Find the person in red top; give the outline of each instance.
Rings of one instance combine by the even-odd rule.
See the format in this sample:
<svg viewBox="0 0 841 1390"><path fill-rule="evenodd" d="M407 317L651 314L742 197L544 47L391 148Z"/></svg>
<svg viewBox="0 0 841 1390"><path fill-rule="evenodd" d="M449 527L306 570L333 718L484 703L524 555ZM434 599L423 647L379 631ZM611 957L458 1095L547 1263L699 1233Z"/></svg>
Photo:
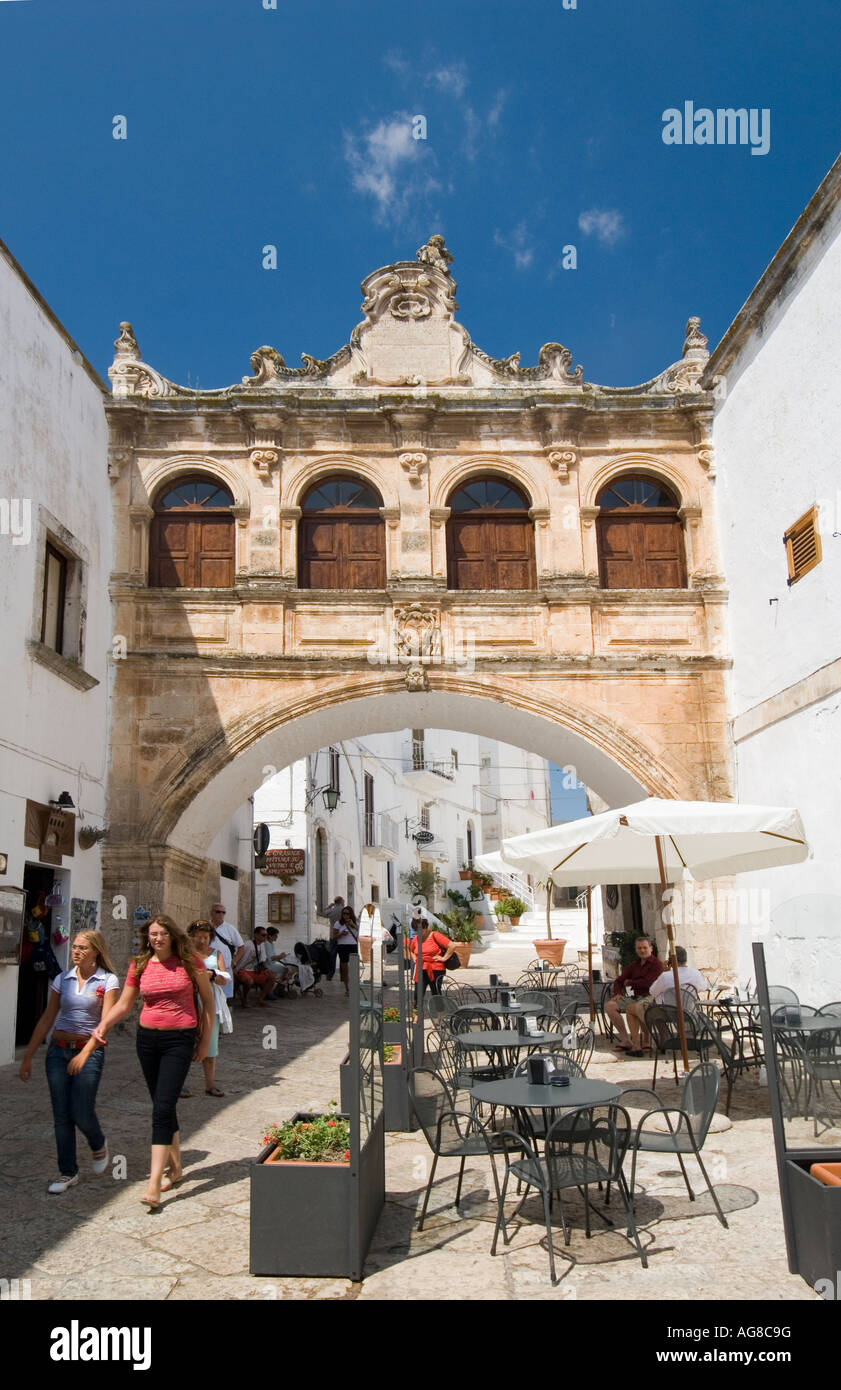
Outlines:
<svg viewBox="0 0 841 1390"><path fill-rule="evenodd" d="M618 1049L638 1058L643 1055L640 1045L640 1031L643 1026L643 1005L649 1003L651 986L663 971L663 963L653 955L653 944L647 936L638 936L635 942L636 958L629 963L614 982L612 999L605 1005L605 1013L619 1036ZM629 1037L622 1014L623 1009L627 1011L630 1029ZM634 998L625 993L629 986Z"/></svg>
<svg viewBox="0 0 841 1390"><path fill-rule="evenodd" d="M137 1034L137 1053L153 1103L151 1170L146 1192L140 1199L151 1211L159 1207L161 1193L175 1186L183 1178L176 1103L193 1060L202 1061L207 1053L216 1010L208 975L201 957L195 954L190 938L170 917L160 915L147 924L148 945L131 963L121 998L93 1035L102 1043L113 1026L129 1014L139 994L143 1001ZM194 993L197 989L202 1006L201 1015L197 1020Z"/></svg>
<svg viewBox="0 0 841 1390"><path fill-rule="evenodd" d="M443 977L446 969L445 961L456 952L456 944L441 933L432 931L429 923L425 918L421 918L419 924L422 941L421 948L421 956L424 981L433 994L440 994ZM411 939L410 950L417 960L418 938L417 934ZM414 979L417 984L418 972L416 963Z"/></svg>

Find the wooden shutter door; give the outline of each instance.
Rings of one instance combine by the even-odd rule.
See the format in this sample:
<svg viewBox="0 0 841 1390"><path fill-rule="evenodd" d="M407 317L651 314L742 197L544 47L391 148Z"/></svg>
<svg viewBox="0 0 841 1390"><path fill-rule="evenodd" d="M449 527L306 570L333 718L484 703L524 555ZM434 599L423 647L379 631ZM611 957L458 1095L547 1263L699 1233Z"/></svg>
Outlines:
<svg viewBox="0 0 841 1390"><path fill-rule="evenodd" d="M530 522L516 518L501 518L488 524L487 528L495 562L494 588L506 590L524 590L534 588L536 584L533 549L533 532Z"/></svg>
<svg viewBox="0 0 841 1390"><path fill-rule="evenodd" d="M338 525L330 522L317 520L303 520L300 529L301 556L300 561L300 587L305 588L337 589L342 587L341 582Z"/></svg>
<svg viewBox="0 0 841 1390"><path fill-rule="evenodd" d="M154 517L150 530L150 587L193 587L192 558L190 550L190 525L185 519L165 517Z"/></svg>
<svg viewBox="0 0 841 1390"><path fill-rule="evenodd" d="M350 589L379 589L385 587L384 525L380 520L349 518L337 526L340 535L341 581L340 587Z"/></svg>
<svg viewBox="0 0 841 1390"><path fill-rule="evenodd" d="M490 561L488 528L482 520L466 517L451 518L448 528L448 588L456 590L484 590L494 587Z"/></svg>
<svg viewBox="0 0 841 1390"><path fill-rule="evenodd" d="M216 588L232 587L234 580L234 522L232 517L217 517L210 519L197 519L192 524L195 534L194 583L197 587Z"/></svg>
<svg viewBox="0 0 841 1390"><path fill-rule="evenodd" d="M636 588L645 587L641 557L643 539L641 535L642 523L634 519L625 519L609 514L604 518L598 518L598 550L602 587L607 588Z"/></svg>
<svg viewBox="0 0 841 1390"><path fill-rule="evenodd" d="M677 588L686 586L682 528L677 520L653 518L642 523L644 586L648 588Z"/></svg>

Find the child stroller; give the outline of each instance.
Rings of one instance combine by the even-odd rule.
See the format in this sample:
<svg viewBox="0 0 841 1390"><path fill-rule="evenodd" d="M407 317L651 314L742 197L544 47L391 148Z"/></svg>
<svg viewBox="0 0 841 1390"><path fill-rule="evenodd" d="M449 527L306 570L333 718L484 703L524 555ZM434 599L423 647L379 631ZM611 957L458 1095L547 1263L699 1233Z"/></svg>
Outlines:
<svg viewBox="0 0 841 1390"><path fill-rule="evenodd" d="M318 951L314 951L302 942L297 942L293 949L297 964L297 983L302 996L309 994L317 998L322 997L324 991L318 986L323 973L320 967Z"/></svg>

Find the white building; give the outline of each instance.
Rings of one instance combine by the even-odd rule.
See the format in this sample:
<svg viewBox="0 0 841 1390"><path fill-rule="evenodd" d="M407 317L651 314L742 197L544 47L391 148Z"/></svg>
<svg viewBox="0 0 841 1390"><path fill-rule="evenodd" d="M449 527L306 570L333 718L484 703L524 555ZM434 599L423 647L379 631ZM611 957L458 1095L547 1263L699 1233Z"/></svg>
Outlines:
<svg viewBox="0 0 841 1390"><path fill-rule="evenodd" d="M103 383L7 249L0 243L0 602L4 650L3 717L0 739L0 855L0 888L15 887L26 890L26 918L34 911L62 966L67 960L66 934L76 925L95 925L100 908L100 849L93 832L104 826L108 703L108 657L111 647L108 577L111 569L111 525ZM27 960L32 943L25 940L23 965L0 964L0 1064L14 1060L15 1037L25 1042L46 1002L47 977Z"/></svg>
<svg viewBox="0 0 841 1390"><path fill-rule="evenodd" d="M707 373L720 399L714 423L718 521L727 582L732 653L732 727L739 801L798 806L815 857L795 867L739 877L737 887L768 895L751 931L741 933L741 978L754 976L749 937L764 937L770 982L791 985L805 1002L818 1005L841 997L841 870L837 831L841 818L841 558L841 394L838 387L838 325L841 318L841 163L838 159L710 359Z"/></svg>
<svg viewBox="0 0 841 1390"><path fill-rule="evenodd" d="M287 882L256 873L255 920L260 925L276 920L283 945L329 935L325 908L339 894L357 910L367 901L379 902L386 913L412 896L401 878L407 870L429 868L437 879L431 906L438 912L450 906L445 892L465 888L458 875L463 864L498 845L499 835L522 833L551 823L547 763L536 755L478 736L448 731L412 729L351 740L326 748L268 778L254 794L254 821L267 824L271 835L270 850L304 850L304 874ZM325 792L338 791L335 809L327 809Z"/></svg>

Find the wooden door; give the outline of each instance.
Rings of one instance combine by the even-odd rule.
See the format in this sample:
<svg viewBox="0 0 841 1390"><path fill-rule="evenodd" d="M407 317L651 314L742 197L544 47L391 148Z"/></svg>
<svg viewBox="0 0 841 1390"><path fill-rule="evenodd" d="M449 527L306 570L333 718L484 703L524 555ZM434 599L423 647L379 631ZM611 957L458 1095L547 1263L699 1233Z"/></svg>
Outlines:
<svg viewBox="0 0 841 1390"><path fill-rule="evenodd" d="M646 589L685 587L686 581L682 530L679 520L672 515L642 515L638 512L627 515L610 511L598 519L597 535L601 584L605 588Z"/></svg>
<svg viewBox="0 0 841 1390"><path fill-rule="evenodd" d="M191 515L172 511L153 518L150 534L150 586L172 588L230 588L234 581L234 521L230 514Z"/></svg>
<svg viewBox="0 0 841 1390"><path fill-rule="evenodd" d="M301 588L326 589L380 589L385 587L386 579L384 522L377 516L351 516L331 517L327 513L315 518L302 518L299 535L299 584Z"/></svg>
<svg viewBox="0 0 841 1390"><path fill-rule="evenodd" d="M485 516L474 513L453 516L448 525L448 588L456 590L505 590L512 591L533 589L536 585L532 523L521 515L504 517L495 512Z"/></svg>

